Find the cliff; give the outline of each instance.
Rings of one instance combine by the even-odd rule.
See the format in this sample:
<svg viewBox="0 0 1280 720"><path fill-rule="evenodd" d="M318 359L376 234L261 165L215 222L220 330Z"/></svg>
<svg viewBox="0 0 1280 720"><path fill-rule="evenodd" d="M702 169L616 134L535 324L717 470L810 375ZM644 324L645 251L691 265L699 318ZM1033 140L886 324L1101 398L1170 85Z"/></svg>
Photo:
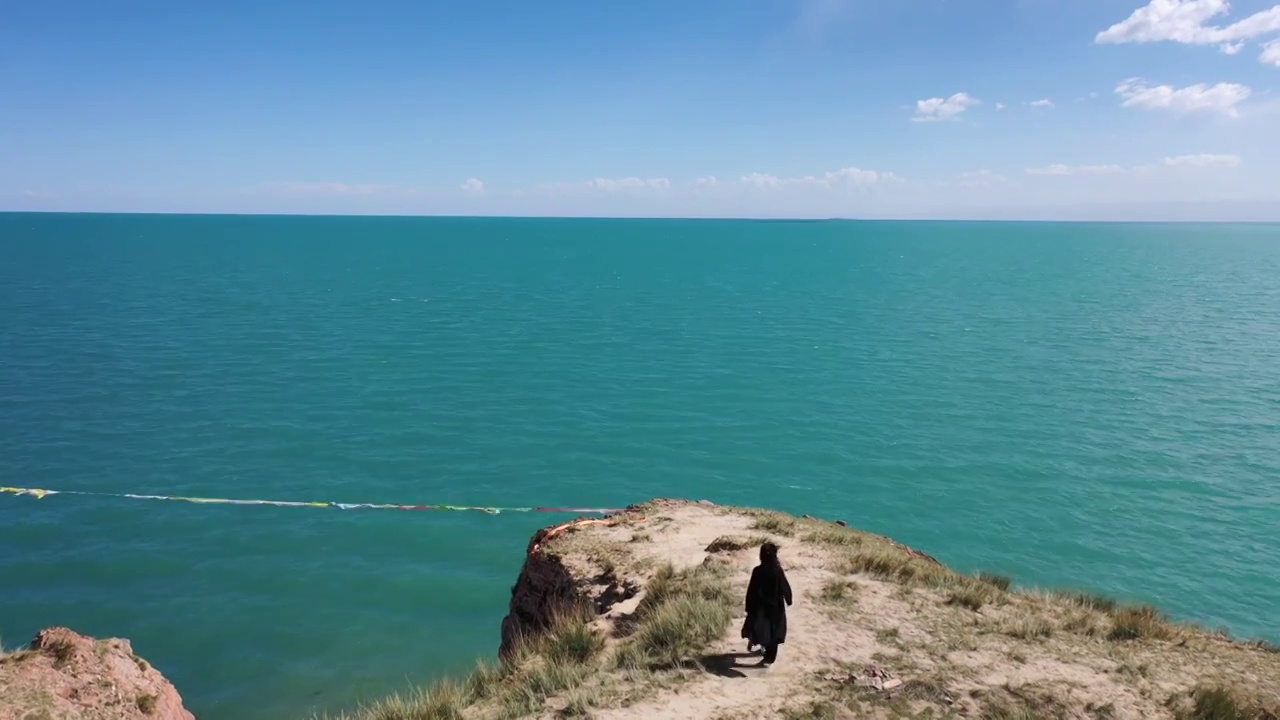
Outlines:
<svg viewBox="0 0 1280 720"><path fill-rule="evenodd" d="M605 520L580 520L540 531L532 541L502 626L501 662L479 665L472 676L373 704L353 715L360 720L408 720L412 718L695 718L713 720L756 717L810 720L845 718L1132 718L1280 720L1280 652L1265 643L1243 643L1201 628L1172 622L1157 610L1085 594L1021 589L999 575L960 575L918 550L832 522L698 502L659 499ZM796 600L789 612L789 635L775 666L763 670L740 636L742 595L762 541L777 542Z"/></svg>
<svg viewBox="0 0 1280 720"><path fill-rule="evenodd" d="M50 628L40 632L26 650L0 654L0 720L195 720L185 708L178 693L159 671L134 653L129 641L118 639L95 640L64 628Z"/></svg>

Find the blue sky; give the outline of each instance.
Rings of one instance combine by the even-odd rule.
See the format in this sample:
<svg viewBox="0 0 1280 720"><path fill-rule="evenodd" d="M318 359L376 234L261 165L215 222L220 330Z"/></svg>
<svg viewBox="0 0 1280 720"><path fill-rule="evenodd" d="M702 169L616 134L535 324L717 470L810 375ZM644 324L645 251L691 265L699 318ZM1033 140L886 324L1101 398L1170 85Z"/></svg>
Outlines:
<svg viewBox="0 0 1280 720"><path fill-rule="evenodd" d="M49 2L0 2L0 208L14 210L683 216L786 216L1280 219L1280 5L1270 0L654 0L642 3L479 0L473 2Z"/></svg>

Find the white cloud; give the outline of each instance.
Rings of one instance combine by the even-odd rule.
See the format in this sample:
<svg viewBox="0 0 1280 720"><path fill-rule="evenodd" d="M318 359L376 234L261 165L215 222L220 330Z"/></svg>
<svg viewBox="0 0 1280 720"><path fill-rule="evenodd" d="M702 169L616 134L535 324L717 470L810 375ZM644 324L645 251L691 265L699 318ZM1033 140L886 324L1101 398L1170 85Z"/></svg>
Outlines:
<svg viewBox="0 0 1280 720"><path fill-rule="evenodd" d="M1150 87L1141 78L1131 78L1119 84L1114 92L1124 98L1121 106L1166 110L1174 112L1220 112L1230 117L1240 117L1236 106L1251 96L1252 90L1248 86L1234 83L1220 83L1210 86L1202 83L1179 89L1166 85Z"/></svg>
<svg viewBox="0 0 1280 720"><path fill-rule="evenodd" d="M1228 154L1195 154L1164 158L1162 164L1167 167L1238 167L1242 162L1239 156Z"/></svg>
<svg viewBox="0 0 1280 720"><path fill-rule="evenodd" d="M464 193L477 196L485 194L485 187L483 181L476 178L469 178L459 186Z"/></svg>
<svg viewBox="0 0 1280 720"><path fill-rule="evenodd" d="M1084 175L1102 175L1123 173L1125 169L1118 165L1112 164L1071 166L1063 164L1054 164L1040 168L1027 168L1026 174L1034 176L1061 176Z"/></svg>
<svg viewBox="0 0 1280 720"><path fill-rule="evenodd" d="M1268 64L1274 65L1280 68L1280 40L1275 40L1264 45L1263 50L1259 57L1259 61Z"/></svg>
<svg viewBox="0 0 1280 720"><path fill-rule="evenodd" d="M23 197L34 200L39 200L50 199L54 196L48 192L28 189L22 192Z"/></svg>
<svg viewBox="0 0 1280 720"><path fill-rule="evenodd" d="M1233 55L1241 51L1247 42L1268 34L1280 32L1280 5L1255 13L1228 25L1208 25L1209 21L1231 11L1229 0L1151 0L1149 4L1136 10L1127 18L1098 33L1094 40L1099 43L1143 43L1169 41L1193 45L1217 45L1222 52Z"/></svg>
<svg viewBox="0 0 1280 720"><path fill-rule="evenodd" d="M1051 100L1047 99L1039 99L1041 100L1036 100L1030 103L1031 106L1035 108L1048 108L1050 109L1055 107L1055 105Z"/></svg>
<svg viewBox="0 0 1280 720"><path fill-rule="evenodd" d="M1147 175L1161 168L1195 167L1199 168L1218 167L1229 168L1241 165L1241 158L1235 155L1225 154L1210 154L1206 153L1166 157L1160 163L1135 166L1129 169L1117 164L1071 165L1057 164L1034 168L1027 168L1025 172L1030 176L1052 177L1117 175L1132 172Z"/></svg>
<svg viewBox="0 0 1280 720"><path fill-rule="evenodd" d="M1005 109L1006 105L1005 104L1001 102L997 102L995 106L995 107L997 111L1001 111Z"/></svg>
<svg viewBox="0 0 1280 720"><path fill-rule="evenodd" d="M959 92L946 99L938 97L916 101L916 114L911 120L918 122L939 121L955 119L969 107L980 104L980 101L964 92Z"/></svg>
<svg viewBox="0 0 1280 720"><path fill-rule="evenodd" d="M901 178L890 172L880 172L852 167L847 167L833 171L829 171L820 176L782 177L756 172L741 177L737 182L742 186L757 188L778 188L800 186L819 188L831 188L861 186L892 182L900 182Z"/></svg>
<svg viewBox="0 0 1280 720"><path fill-rule="evenodd" d="M536 189L544 193L563 195L587 192L592 193L616 194L659 193L667 192L671 186L670 180L664 177L652 178L626 177L616 178L597 177L593 179L575 183L561 182L539 185Z"/></svg>
<svg viewBox="0 0 1280 720"><path fill-rule="evenodd" d="M618 192L640 190L653 190L664 191L670 188L670 181L666 178L651 178L645 179L634 177L626 177L617 179L603 178L595 178L587 183L595 188L605 192Z"/></svg>
<svg viewBox="0 0 1280 720"><path fill-rule="evenodd" d="M965 172L959 174L957 179L960 185L973 189L988 188L994 185L1006 182L1008 180L1003 176L986 169L981 170Z"/></svg>
<svg viewBox="0 0 1280 720"><path fill-rule="evenodd" d="M601 195L663 197L670 199L685 197L720 197L725 198L744 193L779 195L796 192L818 195L835 191L848 191L860 188L883 187L904 183L903 179L894 173L851 167L845 167L816 175L782 176L757 171L734 179L720 179L713 175L700 176L685 182L674 183L666 178L643 179L634 177L612 179L600 178L575 183L563 182L538 185L533 190L544 195L569 196L591 194Z"/></svg>

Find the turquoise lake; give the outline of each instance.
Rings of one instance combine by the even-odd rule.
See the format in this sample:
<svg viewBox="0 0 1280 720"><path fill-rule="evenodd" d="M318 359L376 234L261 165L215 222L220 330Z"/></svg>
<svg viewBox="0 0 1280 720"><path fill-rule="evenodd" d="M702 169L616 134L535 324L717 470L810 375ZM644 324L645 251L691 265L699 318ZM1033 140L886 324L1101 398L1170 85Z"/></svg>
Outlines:
<svg viewBox="0 0 1280 720"><path fill-rule="evenodd" d="M917 547L960 569L1001 571L1030 586L1079 587L1157 604L1177 617L1280 642L1280 225L1223 225L494 219L0 214L0 485L66 490L314 501L491 505L624 505L658 496L703 498L837 518ZM0 498L0 633L10 648L51 624L128 639L170 678L201 720L303 718L453 672L497 651L499 627L530 534L563 516L212 505L68 495Z"/></svg>

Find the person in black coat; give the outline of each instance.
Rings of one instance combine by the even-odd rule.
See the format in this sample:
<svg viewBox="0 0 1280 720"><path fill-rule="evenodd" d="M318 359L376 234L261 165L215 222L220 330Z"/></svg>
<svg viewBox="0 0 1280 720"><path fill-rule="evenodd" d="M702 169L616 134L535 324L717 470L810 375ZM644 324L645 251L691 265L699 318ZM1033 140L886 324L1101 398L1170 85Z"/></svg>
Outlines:
<svg viewBox="0 0 1280 720"><path fill-rule="evenodd" d="M764 647L764 656L761 666L767 668L777 660L778 646L786 641L787 625L785 607L792 605L792 592L778 557L778 547L770 541L760 547L760 564L753 569L745 600L747 617L741 634L748 639L748 647L757 646Z"/></svg>

